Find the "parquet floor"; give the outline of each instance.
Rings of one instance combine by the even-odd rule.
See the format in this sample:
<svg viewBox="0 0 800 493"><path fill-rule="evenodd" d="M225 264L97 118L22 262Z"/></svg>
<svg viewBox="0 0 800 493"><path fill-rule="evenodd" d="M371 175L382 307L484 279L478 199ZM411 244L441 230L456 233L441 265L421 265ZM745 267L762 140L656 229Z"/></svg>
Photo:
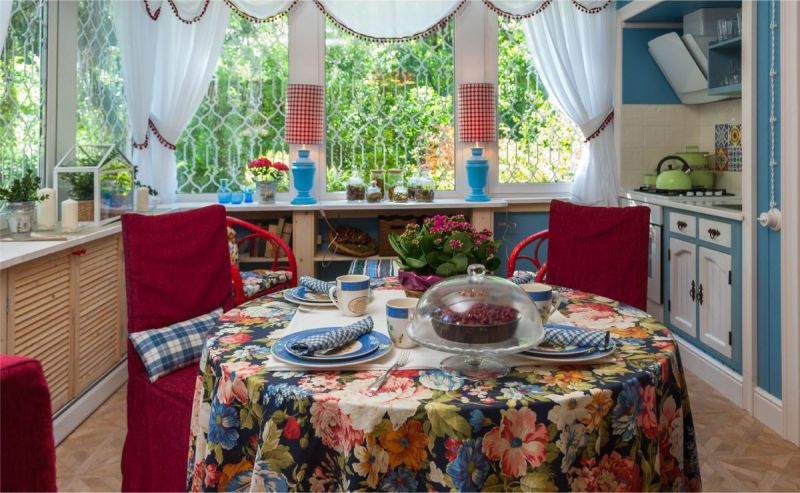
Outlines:
<svg viewBox="0 0 800 493"><path fill-rule="evenodd" d="M733 405L711 387L694 375L686 373L697 434L703 481L705 491L800 491L800 450ZM119 491L121 482L119 463L125 435L125 410L126 388L123 386L57 448L58 487L60 491Z"/></svg>

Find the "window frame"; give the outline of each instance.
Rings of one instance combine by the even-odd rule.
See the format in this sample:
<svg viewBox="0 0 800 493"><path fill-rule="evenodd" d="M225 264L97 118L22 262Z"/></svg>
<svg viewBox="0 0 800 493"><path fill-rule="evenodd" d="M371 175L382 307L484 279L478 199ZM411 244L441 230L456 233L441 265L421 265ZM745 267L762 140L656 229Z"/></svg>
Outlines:
<svg viewBox="0 0 800 493"><path fill-rule="evenodd" d="M77 46L78 5L76 1L48 2L48 37L45 81L46 85L44 178L48 184L52 184L52 170L58 158L70 149L76 140L77 82ZM454 82L456 89L461 83L482 82L498 83L498 14L489 9L481 2L466 2L450 21L454 23ZM288 30L289 84L299 83L325 85L325 39L326 17L312 2L299 2L288 12ZM495 198L550 198L567 196L573 183L504 184L499 182L498 142L484 144L484 153L491 164L487 192ZM464 198L469 192L466 179L465 165L472 144L459 142L456 128L455 157L455 188L451 191L437 191L437 197L455 199ZM344 200L346 192L327 192L326 145L310 145L311 157L317 165L313 195L320 200ZM214 194L177 194L177 201L212 200ZM296 192L291 178L289 192L279 193L277 199L281 201L289 201ZM289 152L294 161L301 146L290 143Z"/></svg>

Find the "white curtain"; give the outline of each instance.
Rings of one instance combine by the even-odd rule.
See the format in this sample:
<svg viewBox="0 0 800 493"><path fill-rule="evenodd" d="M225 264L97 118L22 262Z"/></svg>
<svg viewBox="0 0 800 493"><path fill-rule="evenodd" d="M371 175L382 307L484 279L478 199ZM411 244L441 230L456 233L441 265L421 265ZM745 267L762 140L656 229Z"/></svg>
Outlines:
<svg viewBox="0 0 800 493"><path fill-rule="evenodd" d="M323 0L316 1L332 19L345 28L361 36L378 39L400 39L413 37L432 29L455 12L463 2L461 0Z"/></svg>
<svg viewBox="0 0 800 493"><path fill-rule="evenodd" d="M571 191L572 201L588 205L618 205L619 180L613 132L613 122L608 122L607 118L613 109L614 66L615 58L615 9L605 8L595 13L587 13L577 8L571 1L554 0L549 6L524 21L526 36L536 71L554 102L567 116L579 126L585 137L594 136L584 148L583 157ZM585 1L581 4L587 8L600 7L608 2L603 0L594 2ZM606 122L605 130L595 133Z"/></svg>
<svg viewBox="0 0 800 493"><path fill-rule="evenodd" d="M12 0L0 0L0 53L2 53L8 33L8 29L10 22L13 4Z"/></svg>

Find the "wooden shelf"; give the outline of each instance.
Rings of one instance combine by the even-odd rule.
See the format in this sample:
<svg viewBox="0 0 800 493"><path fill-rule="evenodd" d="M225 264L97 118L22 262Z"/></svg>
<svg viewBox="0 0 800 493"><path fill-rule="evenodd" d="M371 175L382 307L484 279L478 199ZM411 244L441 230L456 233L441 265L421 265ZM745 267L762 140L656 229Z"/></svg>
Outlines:
<svg viewBox="0 0 800 493"><path fill-rule="evenodd" d="M741 47L742 37L737 35L736 37L730 38L720 42L716 42L709 45L708 50L730 49L738 49Z"/></svg>
<svg viewBox="0 0 800 493"><path fill-rule="evenodd" d="M314 261L333 261L337 262L372 259L378 259L382 260L387 259L396 259L396 256L389 256L373 255L365 257L358 257L337 253L333 253L324 248L320 248L315 252Z"/></svg>

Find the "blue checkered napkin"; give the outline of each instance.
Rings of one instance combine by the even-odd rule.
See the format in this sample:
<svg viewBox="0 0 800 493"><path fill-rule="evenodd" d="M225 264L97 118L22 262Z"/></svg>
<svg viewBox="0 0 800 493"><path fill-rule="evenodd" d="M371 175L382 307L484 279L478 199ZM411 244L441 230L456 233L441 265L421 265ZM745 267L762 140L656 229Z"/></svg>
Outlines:
<svg viewBox="0 0 800 493"><path fill-rule="evenodd" d="M148 330L129 334L130 339L134 347L141 358L148 373L151 382L156 382L159 377L191 364L199 360L208 333L222 314L222 307L206 314L162 328Z"/></svg>
<svg viewBox="0 0 800 493"><path fill-rule="evenodd" d="M296 353L304 355L311 355L318 351L322 351L340 347L372 331L373 327L373 319L369 316L352 324L323 333L303 338L291 344L290 349Z"/></svg>
<svg viewBox="0 0 800 493"><path fill-rule="evenodd" d="M570 346L604 348L608 346L611 334L607 331L595 331L581 328L562 325L546 325L544 328L544 336L540 344L546 346Z"/></svg>
<svg viewBox="0 0 800 493"><path fill-rule="evenodd" d="M536 272L530 271L514 271L512 276L508 279L516 284L524 284L531 283L535 282Z"/></svg>
<svg viewBox="0 0 800 493"><path fill-rule="evenodd" d="M308 290L316 293L320 293L327 294L331 287L335 286L335 283L323 281L309 276L302 276L299 281L300 286L302 286Z"/></svg>

